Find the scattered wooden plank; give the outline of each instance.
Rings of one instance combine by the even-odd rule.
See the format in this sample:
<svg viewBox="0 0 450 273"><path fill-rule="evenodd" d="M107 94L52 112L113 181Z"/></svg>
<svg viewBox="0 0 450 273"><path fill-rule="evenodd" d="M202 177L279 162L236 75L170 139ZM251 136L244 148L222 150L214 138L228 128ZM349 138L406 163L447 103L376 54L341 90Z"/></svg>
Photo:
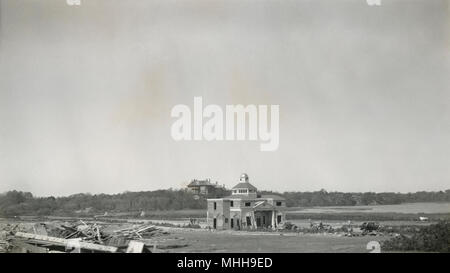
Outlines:
<svg viewBox="0 0 450 273"><path fill-rule="evenodd" d="M28 233L18 232L14 235L17 237L28 239L36 241L40 241L43 243L50 243L55 244L61 246L74 246L74 240L60 238ZM117 247L111 246L107 246L91 243L81 241L76 243L76 246L82 249L97 251L104 252L117 252Z"/></svg>
<svg viewBox="0 0 450 273"><path fill-rule="evenodd" d="M126 253L142 253L144 249L145 244L144 243L139 241L135 241L131 240L128 245L128 247L126 251Z"/></svg>
<svg viewBox="0 0 450 273"><path fill-rule="evenodd" d="M42 225L44 224L37 223L33 225L33 230L35 234L44 235L48 235L46 228Z"/></svg>

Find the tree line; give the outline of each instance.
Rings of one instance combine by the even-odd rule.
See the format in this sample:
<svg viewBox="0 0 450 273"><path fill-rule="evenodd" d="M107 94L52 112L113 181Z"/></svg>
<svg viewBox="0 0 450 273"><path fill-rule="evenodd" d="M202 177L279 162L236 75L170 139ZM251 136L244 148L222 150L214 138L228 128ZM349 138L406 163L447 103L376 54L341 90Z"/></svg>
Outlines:
<svg viewBox="0 0 450 273"><path fill-rule="evenodd" d="M388 205L406 203L429 202L450 202L450 188L449 190L432 192L421 191L413 193L404 193L384 192L378 193L372 192L356 193L328 192L323 190L312 192L285 192L283 195L286 199L287 206L299 207L322 206L344 206L367 205Z"/></svg>
<svg viewBox="0 0 450 273"><path fill-rule="evenodd" d="M196 197L192 194L184 190L169 189L165 190L134 192L126 192L118 194L94 194L84 193L76 194L65 197L34 197L31 192L11 191L0 194L0 216L41 215L62 215L85 214L90 215L95 214L128 212L194 209L206 209L206 197ZM396 204L416 202L450 202L450 190L433 192L422 191L414 193L376 193L372 192L358 193L328 192L324 190L310 192L288 192L280 193L263 191L262 194L277 194L285 197L287 206L292 207L331 206L380 205Z"/></svg>

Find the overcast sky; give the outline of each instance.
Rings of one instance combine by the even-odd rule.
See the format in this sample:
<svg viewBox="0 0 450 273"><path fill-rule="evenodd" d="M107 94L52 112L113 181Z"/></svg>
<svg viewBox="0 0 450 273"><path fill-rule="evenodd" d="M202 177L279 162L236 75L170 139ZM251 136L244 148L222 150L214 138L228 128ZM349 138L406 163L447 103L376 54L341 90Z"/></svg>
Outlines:
<svg viewBox="0 0 450 273"><path fill-rule="evenodd" d="M369 7L364 0L269 1L221 0L196 1L186 0L171 1L81 0L81 6L68 6L64 0L0 0L0 192L14 189L32 192L36 195L67 195L80 192L111 193L183 187L191 178L208 178L231 187L236 184L242 171L248 173L252 184L260 189L280 191L309 191L323 188L329 191L395 191L444 190L450 188L450 38L450 2L445 0L382 0L381 7ZM170 127L175 120L169 114L175 104L193 105L193 96L203 96L203 104L280 104L280 144L277 152L260 152L258 141L206 142L175 142L170 136Z"/></svg>

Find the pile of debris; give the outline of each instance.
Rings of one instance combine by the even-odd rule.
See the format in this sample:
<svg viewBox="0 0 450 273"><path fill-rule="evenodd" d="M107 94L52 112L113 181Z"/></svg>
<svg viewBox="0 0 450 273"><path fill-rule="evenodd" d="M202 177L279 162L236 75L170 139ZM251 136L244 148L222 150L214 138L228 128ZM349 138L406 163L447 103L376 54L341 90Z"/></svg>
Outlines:
<svg viewBox="0 0 450 273"><path fill-rule="evenodd" d="M361 224L360 228L362 231L363 235L378 235L377 232L379 230L380 226L378 223L374 222L363 222L365 223Z"/></svg>
<svg viewBox="0 0 450 273"><path fill-rule="evenodd" d="M330 233L335 231L334 230L332 226L328 224L325 224L321 222L317 223L311 222L310 224L310 228L313 233L321 233L326 232Z"/></svg>
<svg viewBox="0 0 450 273"><path fill-rule="evenodd" d="M52 225L50 226L43 224L46 228L46 231L52 235L65 239L82 238L82 240L94 243L102 244L112 236L105 234L100 230L103 228L96 223L90 224L85 223L84 221L80 220L81 224L65 225Z"/></svg>
<svg viewBox="0 0 450 273"><path fill-rule="evenodd" d="M381 231L381 227L378 223L374 222L364 222L357 228L353 229L353 227L346 227L346 231L345 236L351 237L360 236L381 236L385 234Z"/></svg>
<svg viewBox="0 0 450 273"><path fill-rule="evenodd" d="M151 225L141 225L139 226L126 228L114 231L111 236L118 236L123 237L127 239L142 239L155 236L168 234L168 232L163 231L155 226Z"/></svg>
<svg viewBox="0 0 450 273"><path fill-rule="evenodd" d="M8 252L8 251L11 247L9 240L9 239L15 232L24 230L23 227L22 227L18 224L10 225L12 224L7 224L3 226L2 225L0 232L0 253Z"/></svg>
<svg viewBox="0 0 450 273"><path fill-rule="evenodd" d="M384 236L382 235L396 236L396 234L392 232L387 232L386 227L382 226L376 222L365 222L360 225L353 224L349 221L348 223L341 226L340 227L335 225L334 228L332 225L321 222L314 222L310 221L309 227L300 227L293 224L289 222L285 222L281 229L282 231L302 233L317 233L315 234L322 233L333 234L341 236L355 237L362 236Z"/></svg>
<svg viewBox="0 0 450 273"><path fill-rule="evenodd" d="M336 231L335 230L330 224L326 224L322 222L314 222L310 221L309 228L307 227L300 227L290 222L285 222L283 226L279 229L281 230L288 231L294 231L298 233L333 233Z"/></svg>
<svg viewBox="0 0 450 273"><path fill-rule="evenodd" d="M145 247L145 243L139 240L156 236L169 234L152 225L139 225L113 231L106 231L102 226L97 223L87 223L81 220L71 224L69 223L60 224L54 223L38 223L33 225L32 228L24 232L16 226L8 226L3 228L0 232L0 252L45 252L43 253L52 252L151 252Z"/></svg>
<svg viewBox="0 0 450 273"><path fill-rule="evenodd" d="M6 252L9 246L9 245L6 239L9 234L9 231L5 229L0 231L0 253L2 253Z"/></svg>

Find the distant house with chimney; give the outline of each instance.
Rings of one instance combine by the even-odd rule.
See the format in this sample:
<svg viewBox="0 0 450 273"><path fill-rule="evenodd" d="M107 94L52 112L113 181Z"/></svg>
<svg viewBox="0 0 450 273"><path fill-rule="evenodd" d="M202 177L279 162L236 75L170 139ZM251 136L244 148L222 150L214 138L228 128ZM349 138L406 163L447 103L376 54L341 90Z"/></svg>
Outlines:
<svg viewBox="0 0 450 273"><path fill-rule="evenodd" d="M249 176L245 173L241 175L239 183L232 188L232 195L221 198L211 198L207 199L207 223L210 228L217 229L264 229L269 228L274 229L282 225L285 221L286 200L282 197L277 195L259 195L256 187L249 183Z"/></svg>
<svg viewBox="0 0 450 273"><path fill-rule="evenodd" d="M197 196L201 196L213 198L217 198L222 197L228 194L229 192L225 189L224 185L219 185L218 182L212 183L210 179L206 179L202 180L193 179L187 186L187 191Z"/></svg>

